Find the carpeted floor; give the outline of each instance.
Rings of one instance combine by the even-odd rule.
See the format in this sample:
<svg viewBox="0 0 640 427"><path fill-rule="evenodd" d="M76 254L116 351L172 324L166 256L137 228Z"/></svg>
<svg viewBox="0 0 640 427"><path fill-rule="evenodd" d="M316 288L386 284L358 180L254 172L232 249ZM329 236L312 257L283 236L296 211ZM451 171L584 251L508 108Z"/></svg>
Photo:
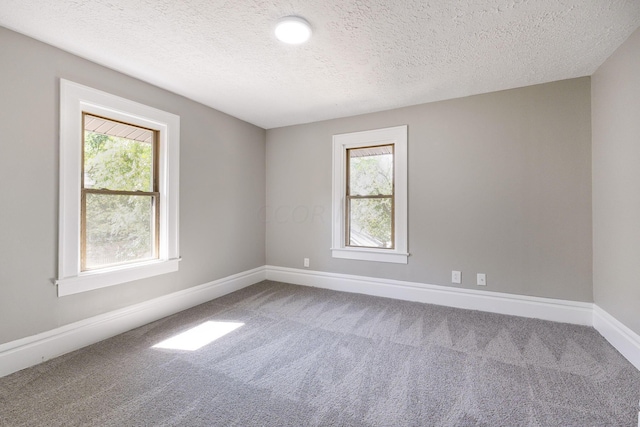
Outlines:
<svg viewBox="0 0 640 427"><path fill-rule="evenodd" d="M640 373L592 328L393 300L266 281L37 366L0 379L0 426L154 426L158 425L223 426L636 426L640 386ZM153 347L187 330L210 331L215 322L233 322L236 329L195 351Z"/></svg>

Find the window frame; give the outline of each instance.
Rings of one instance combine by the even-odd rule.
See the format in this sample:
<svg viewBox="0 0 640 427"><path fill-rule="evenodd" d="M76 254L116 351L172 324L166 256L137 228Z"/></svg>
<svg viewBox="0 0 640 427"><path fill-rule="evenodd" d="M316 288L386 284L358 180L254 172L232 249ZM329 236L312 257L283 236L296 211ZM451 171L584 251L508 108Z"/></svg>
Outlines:
<svg viewBox="0 0 640 427"><path fill-rule="evenodd" d="M59 297L92 290L177 271L179 260L178 198L179 194L179 155L180 121L179 116L60 78L60 184L58 276L56 283ZM84 137L83 113L85 113L157 131L158 192L160 193L158 234L158 258L97 269L82 271L81 253L81 185L83 165Z"/></svg>
<svg viewBox="0 0 640 427"><path fill-rule="evenodd" d="M407 213L407 125L393 127L333 135L332 232L332 257L337 258L408 264ZM375 248L346 245L348 241L347 196L348 172L347 168L349 163L347 156L350 149L373 147L393 144L394 161L393 166L394 181L393 200L392 235L394 239L393 248Z"/></svg>

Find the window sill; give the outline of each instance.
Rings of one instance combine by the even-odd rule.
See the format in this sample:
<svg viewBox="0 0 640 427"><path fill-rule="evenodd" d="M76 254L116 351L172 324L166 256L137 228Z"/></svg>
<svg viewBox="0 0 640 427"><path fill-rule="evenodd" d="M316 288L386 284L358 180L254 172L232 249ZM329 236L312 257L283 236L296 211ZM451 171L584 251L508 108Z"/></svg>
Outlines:
<svg viewBox="0 0 640 427"><path fill-rule="evenodd" d="M77 276L60 279L56 281L58 292L58 297L65 296L88 291L155 276L172 272L178 271L179 259L170 259L172 260L154 261L125 266L117 267L112 269L81 273Z"/></svg>
<svg viewBox="0 0 640 427"><path fill-rule="evenodd" d="M353 248L332 248L332 257L335 258L349 259L369 261L393 263L404 264L408 264L408 253L403 253L386 250L368 249L363 248L359 249Z"/></svg>

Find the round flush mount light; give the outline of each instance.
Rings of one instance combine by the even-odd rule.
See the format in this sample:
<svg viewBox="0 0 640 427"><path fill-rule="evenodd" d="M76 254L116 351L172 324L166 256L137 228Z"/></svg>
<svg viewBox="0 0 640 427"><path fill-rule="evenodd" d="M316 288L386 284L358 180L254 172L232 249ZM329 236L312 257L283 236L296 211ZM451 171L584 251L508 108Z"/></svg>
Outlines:
<svg viewBox="0 0 640 427"><path fill-rule="evenodd" d="M311 37L311 28L309 23L305 19L295 16L288 16L280 19L277 23L275 29L275 34L278 40L290 44L300 44L305 42Z"/></svg>

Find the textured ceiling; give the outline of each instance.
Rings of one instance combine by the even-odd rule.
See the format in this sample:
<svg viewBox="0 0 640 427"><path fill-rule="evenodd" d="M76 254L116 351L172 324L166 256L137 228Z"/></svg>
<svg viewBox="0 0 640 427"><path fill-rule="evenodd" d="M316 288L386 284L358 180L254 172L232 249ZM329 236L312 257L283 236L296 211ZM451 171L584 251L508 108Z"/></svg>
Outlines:
<svg viewBox="0 0 640 427"><path fill-rule="evenodd" d="M317 0L2 0L0 4L0 24L78 55L149 82L265 128L309 122L589 75L640 25L640 1L636 0L369 0L365 1ZM300 15L310 22L314 32L310 41L300 46L283 45L273 37L273 22L285 15Z"/></svg>

